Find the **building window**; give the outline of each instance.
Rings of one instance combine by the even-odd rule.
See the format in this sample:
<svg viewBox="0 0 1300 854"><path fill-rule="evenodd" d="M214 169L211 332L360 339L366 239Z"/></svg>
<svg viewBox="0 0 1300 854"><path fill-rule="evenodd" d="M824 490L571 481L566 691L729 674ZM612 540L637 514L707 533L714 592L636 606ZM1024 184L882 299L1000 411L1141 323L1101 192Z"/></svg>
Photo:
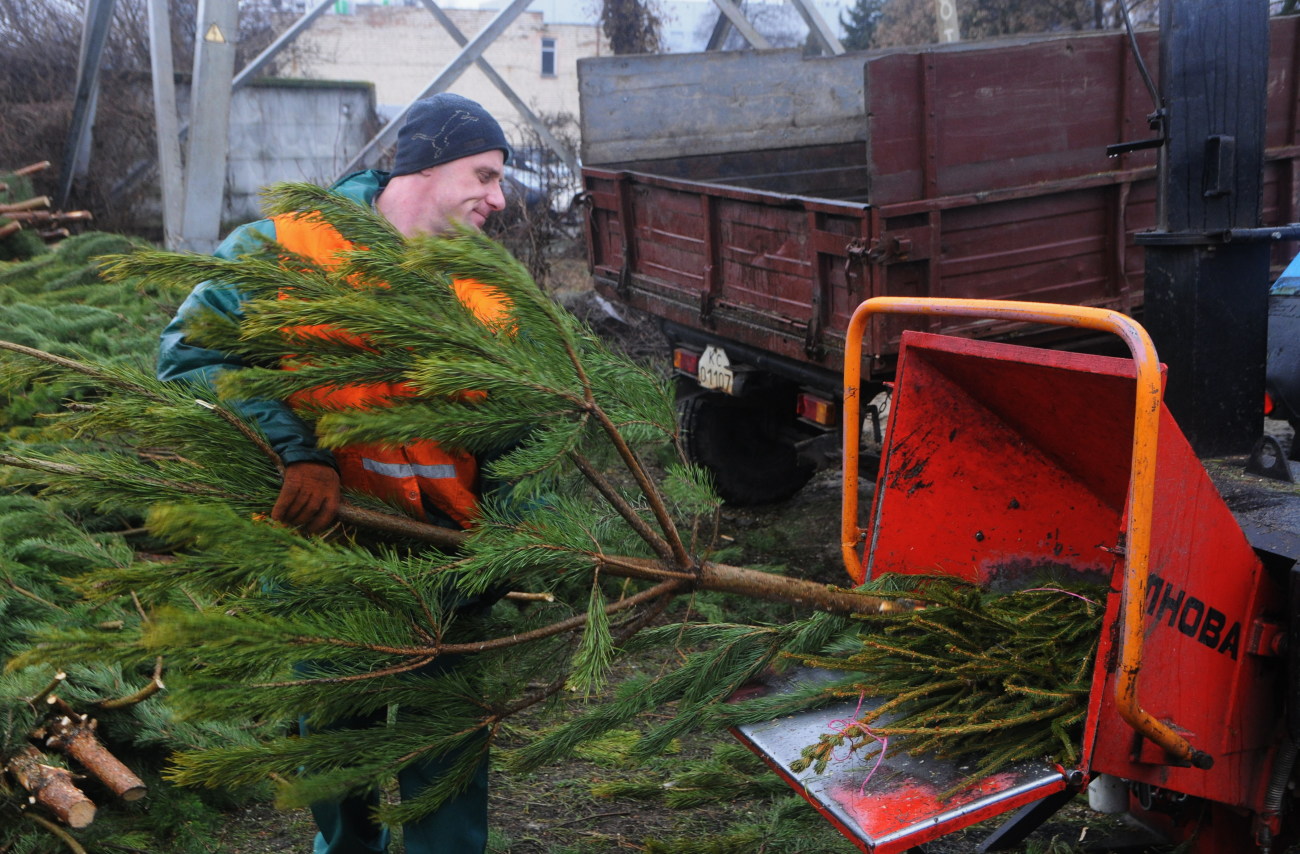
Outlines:
<svg viewBox="0 0 1300 854"><path fill-rule="evenodd" d="M556 40L553 38L542 38L541 43L541 74L545 77L554 77L556 74Z"/></svg>

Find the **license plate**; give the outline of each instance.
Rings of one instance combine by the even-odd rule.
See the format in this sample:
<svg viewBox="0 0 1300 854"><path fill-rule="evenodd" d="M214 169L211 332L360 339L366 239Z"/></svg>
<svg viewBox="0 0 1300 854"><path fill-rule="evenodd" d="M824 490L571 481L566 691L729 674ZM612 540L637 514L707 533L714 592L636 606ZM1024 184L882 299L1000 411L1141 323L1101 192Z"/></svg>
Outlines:
<svg viewBox="0 0 1300 854"><path fill-rule="evenodd" d="M701 356L698 367L698 382L702 387L731 394L733 390L734 378L734 373L730 366L730 361L725 351L718 347L708 345Z"/></svg>

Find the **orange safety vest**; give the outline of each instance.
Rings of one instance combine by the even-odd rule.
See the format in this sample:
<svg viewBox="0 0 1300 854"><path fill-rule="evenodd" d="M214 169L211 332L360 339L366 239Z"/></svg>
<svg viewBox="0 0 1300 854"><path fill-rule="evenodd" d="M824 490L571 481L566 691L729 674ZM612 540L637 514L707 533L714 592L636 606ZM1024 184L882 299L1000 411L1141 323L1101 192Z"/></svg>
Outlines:
<svg viewBox="0 0 1300 854"><path fill-rule="evenodd" d="M417 518L423 518L425 500L465 527L469 527L478 512L477 462L471 454L460 449L446 448L430 440L418 440L396 448L362 443L333 450L343 488L358 490L393 502ZM273 217L277 242L290 251L329 268L340 263L338 255L355 247L324 220L312 215L284 214ZM294 394L290 404L307 404L328 409L368 408L390 405L395 400L416 394L407 383L377 383L317 388ZM452 286L461 300L485 324L495 324L505 319L506 300L474 280L455 279ZM296 334L338 338L364 345L364 340L342 329L325 325L295 328Z"/></svg>

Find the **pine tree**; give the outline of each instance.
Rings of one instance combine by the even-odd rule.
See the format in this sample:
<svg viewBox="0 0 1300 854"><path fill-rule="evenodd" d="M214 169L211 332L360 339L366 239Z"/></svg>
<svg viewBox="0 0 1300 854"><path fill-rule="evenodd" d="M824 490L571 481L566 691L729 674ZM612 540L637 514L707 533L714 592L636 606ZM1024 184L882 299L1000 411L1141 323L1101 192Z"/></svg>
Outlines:
<svg viewBox="0 0 1300 854"><path fill-rule="evenodd" d="M840 24L844 31L843 45L848 50L866 50L874 46L875 32L883 16L885 0L857 0L854 4L843 10L840 15Z"/></svg>
<svg viewBox="0 0 1300 854"><path fill-rule="evenodd" d="M256 741L257 727L185 723L163 701L160 661L141 661L138 666L66 659L57 665L13 666L0 675L0 851L96 851L118 846L143 850L208 851L223 808L236 802L225 793L195 792L163 784L160 773L175 749ZM0 661L7 661L30 645L33 635L50 626L111 635L141 620L141 610L129 595L89 602L76 595L67 584L89 570L126 567L151 547L139 517L116 506L97 512L75 501L38 497L19 487L3 485L12 472L0 468ZM88 359L104 367L142 366L150 361L157 330L175 302L169 289L144 288L139 282L107 283L93 258L105 252L128 252L144 244L113 235L90 232L64 241L54 250L0 268L0 303L6 336L51 359ZM101 384L85 373L69 372L55 379L41 362L0 350L0 435L28 452L75 449L91 460L98 449L93 442L64 430L57 411L88 406L102 394ZM31 795L20 782L25 767L60 782L74 825L94 817L87 827L67 827L45 808L28 806ZM114 783L128 785L117 792L91 774L86 761L109 772ZM79 731L75 746L56 735L64 718ZM62 772L40 771L42 765L86 776L61 780Z"/></svg>
<svg viewBox="0 0 1300 854"><path fill-rule="evenodd" d="M841 668L840 652L862 647L856 615L897 610L892 598L841 590L714 562L717 501L706 478L679 454L671 392L659 375L616 354L537 289L522 267L488 239L474 232L407 242L369 210L307 186L288 186L272 196L274 211L316 210L354 244L366 247L330 270L274 251L233 261L165 253L137 253L116 259L112 270L120 278L185 287L207 280L236 286L250 297L240 326L201 317L188 331L199 343L237 353L256 367L228 374L211 390L164 384L132 366L91 364L0 341L0 349L32 359L57 378L92 377L100 394L58 418L59 430L95 441L95 453L22 445L0 450L11 483L78 504L142 514L159 551L78 575L74 587L92 606L130 596L145 615L108 631L95 626L44 626L14 666L81 660L135 669L166 661L169 708L196 722L288 721L305 714L312 734L187 751L178 756L170 778L187 785L228 787L276 781L280 804L297 805L372 787L416 759L454 755L466 773L520 712L561 696L597 696L620 658L656 649L684 655L671 673L627 679L604 701L510 753L518 769L561 761L594 737L628 726L645 712L672 708L672 714L637 741L632 756L653 756L684 733L822 704L854 683L753 704L726 704L736 689L765 670L794 659ZM308 412L324 446L430 438L484 455L488 475L513 487L488 501L469 534L433 528L362 496L350 495L335 530L310 538L265 519L279 489L278 459L227 401L260 397L283 399L319 384L405 381L416 393L382 409ZM797 601L822 613L778 626L702 620L687 612L661 619L676 598L700 589ZM451 279L472 278L498 291L511 305L507 321L486 327L456 298ZM417 800L380 809L384 821L400 822L433 809L464 781L455 775ZM393 721L362 730L330 730L330 723L397 705ZM294 335L293 329L322 325L347 328L357 339ZM293 371L276 368L285 352L294 352ZM532 594L520 604L502 590Z"/></svg>
<svg viewBox="0 0 1300 854"><path fill-rule="evenodd" d="M601 30L609 41L612 50L615 55L650 53L657 53L661 50L663 22L655 3L650 0L602 0L600 11Z"/></svg>
<svg viewBox="0 0 1300 854"><path fill-rule="evenodd" d="M97 453L0 452L0 462L27 469L29 485L95 505L134 508L175 560L135 562L88 573L76 585L92 602L129 594L139 598L151 617L112 633L50 629L17 663L110 659L126 667L166 659L170 703L184 715L216 721L290 719L306 709L314 726L397 703L404 709L397 726L343 734L326 730L251 746L194 751L179 758L175 779L221 787L284 778L283 803L302 803L375 783L415 757L440 755L497 733L513 713L563 692L593 692L603 686L616 655L680 593L709 584L819 600L842 611L878 607L878 600L706 561L717 502L703 477L676 454L672 397L659 376L616 355L536 289L526 271L480 234L463 233L450 240L405 242L381 219L311 187L282 191L280 210L317 209L355 243L369 247L336 270L273 258L219 259L143 252L117 259L114 275L189 286L203 280L231 282L252 296L240 329L198 322L190 334L265 365L285 351L284 330L312 324L344 325L369 343L360 347L322 337L290 341L300 369L253 368L226 377L224 396L286 398L299 389L325 383L404 379L418 395L384 410L316 413L318 433L326 445L428 437L496 457L489 474L515 484L511 499L488 502L468 537L395 517L388 508L357 496L341 517L350 525L329 537L308 539L263 519L279 485L276 461L256 432L218 401L201 399L195 389L159 383L138 369L52 360L13 344L0 346L37 358L58 375L90 375L104 391L96 401L61 416L62 431L97 437ZM486 328L460 303L449 286L452 275L490 283L510 300L513 311L503 327ZM723 663L710 697L717 700L770 662L780 645L758 631L759 644L740 661ZM508 587L552 596L523 609L504 603L474 620L456 606ZM429 808L450 791L446 787L415 803L388 808L390 821ZM455 653L466 662L452 672L428 673L428 664ZM353 523L393 528L383 539ZM647 461L668 453L662 477Z"/></svg>

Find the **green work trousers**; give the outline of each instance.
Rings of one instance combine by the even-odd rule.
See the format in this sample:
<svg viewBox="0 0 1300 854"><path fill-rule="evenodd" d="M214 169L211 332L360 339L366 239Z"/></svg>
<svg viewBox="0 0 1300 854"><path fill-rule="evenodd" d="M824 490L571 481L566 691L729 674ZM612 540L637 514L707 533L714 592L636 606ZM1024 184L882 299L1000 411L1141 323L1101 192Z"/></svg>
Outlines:
<svg viewBox="0 0 1300 854"><path fill-rule="evenodd" d="M482 854L486 849L488 798L488 763L486 754L470 784L464 791L424 818L403 825L404 851L408 854ZM387 851L389 830L373 820L373 811L379 800L377 791L368 795L312 804L311 810L318 828L314 844L314 854L382 854ZM417 797L444 774L454 761L454 755L412 764L398 773L399 792L403 801ZM343 727L371 726L375 720L354 719L335 725Z"/></svg>

